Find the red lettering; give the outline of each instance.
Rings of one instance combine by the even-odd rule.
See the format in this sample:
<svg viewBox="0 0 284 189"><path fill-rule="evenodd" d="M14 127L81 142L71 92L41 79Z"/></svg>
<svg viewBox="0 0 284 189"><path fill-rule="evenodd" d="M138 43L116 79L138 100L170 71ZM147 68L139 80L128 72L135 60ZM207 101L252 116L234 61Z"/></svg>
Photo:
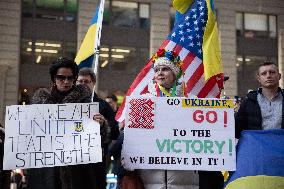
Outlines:
<svg viewBox="0 0 284 189"><path fill-rule="evenodd" d="M217 113L214 111L208 111L206 114L206 120L210 123L215 123L217 120ZM213 115L213 119L212 116L209 115Z"/></svg>
<svg viewBox="0 0 284 189"><path fill-rule="evenodd" d="M193 120L198 123L202 123L204 121L204 117L203 112L202 110L196 110L193 114Z"/></svg>

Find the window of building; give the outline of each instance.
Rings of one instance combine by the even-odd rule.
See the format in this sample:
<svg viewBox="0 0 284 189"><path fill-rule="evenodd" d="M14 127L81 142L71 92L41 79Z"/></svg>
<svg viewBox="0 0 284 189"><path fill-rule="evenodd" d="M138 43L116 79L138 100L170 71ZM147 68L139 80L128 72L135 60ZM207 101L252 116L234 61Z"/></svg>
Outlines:
<svg viewBox="0 0 284 189"><path fill-rule="evenodd" d="M136 56L136 49L132 47L112 46L111 48L108 46L102 46L100 50L100 55L99 60L101 69L108 69L122 71L127 69L127 65L134 61L136 61L139 57Z"/></svg>
<svg viewBox="0 0 284 189"><path fill-rule="evenodd" d="M22 0L22 16L25 17L35 17L39 19L47 19L63 21L65 17L66 22L75 22L76 20L77 8L77 0Z"/></svg>
<svg viewBox="0 0 284 189"><path fill-rule="evenodd" d="M236 64L238 76L238 94L242 96L245 96L249 90L254 90L258 88L259 86L256 75L258 70L259 65L263 63L265 61L271 61L277 64L277 58L275 57L257 56L245 55L247 56L238 55L237 57Z"/></svg>
<svg viewBox="0 0 284 189"><path fill-rule="evenodd" d="M112 23L114 26L131 27L136 27L137 22L138 24L138 19L137 15L138 11L138 3L132 2L113 1L112 4L112 12L113 18Z"/></svg>
<svg viewBox="0 0 284 189"><path fill-rule="evenodd" d="M267 35L268 30L267 23L267 17L266 15L256 14L247 14L247 12L244 16L244 21L245 37L249 38L254 37L266 37Z"/></svg>
<svg viewBox="0 0 284 189"><path fill-rule="evenodd" d="M246 38L251 38L260 37L258 38L270 37L275 38L276 36L276 16L272 15L259 14L243 13L237 13L236 16L236 24L237 36L242 36Z"/></svg>
<svg viewBox="0 0 284 189"><path fill-rule="evenodd" d="M269 36L275 38L276 36L277 31L276 24L277 26L276 21L276 16L271 16L270 14L269 19Z"/></svg>
<svg viewBox="0 0 284 189"><path fill-rule="evenodd" d="M76 30L77 0L22 0L22 28L21 51L21 62L24 64L30 63L41 64L50 64L60 56L62 56L73 59L75 56L76 50Z"/></svg>
<svg viewBox="0 0 284 189"><path fill-rule="evenodd" d="M243 14L241 13L237 13L236 16L236 24L237 36L241 36L243 32Z"/></svg>
<svg viewBox="0 0 284 189"><path fill-rule="evenodd" d="M105 25L109 25L110 19L110 1L108 0L106 0L104 6L103 20L103 24Z"/></svg>
<svg viewBox="0 0 284 189"><path fill-rule="evenodd" d="M61 57L63 53L62 50L62 44L60 41L56 41L40 40L33 41L30 39L22 39L21 52L21 59L23 64L28 64L32 63L41 64L49 64L56 60L60 55ZM71 51L74 52L74 44L71 48ZM67 47L67 51L70 51L70 47L69 50Z"/></svg>
<svg viewBox="0 0 284 189"><path fill-rule="evenodd" d="M113 0L109 0L105 2L104 19L103 24L111 25L115 26L132 28L136 28L149 29L150 25L150 8L149 4L133 2L119 1Z"/></svg>
<svg viewBox="0 0 284 189"><path fill-rule="evenodd" d="M144 28L145 29L150 28L150 8L149 4L141 4L140 2L139 7L139 16L140 28Z"/></svg>
<svg viewBox="0 0 284 189"><path fill-rule="evenodd" d="M244 13L238 12L240 13L236 13L236 23L237 45L237 58L236 62L238 83L238 95L244 96L248 91L250 89L255 89L259 87L258 82L256 78L256 74L259 64L260 64L267 60L272 61L277 64L278 49L277 40L277 17L274 15L260 14Z"/></svg>
<svg viewBox="0 0 284 189"><path fill-rule="evenodd" d="M22 0L22 16L25 17L33 17L33 0Z"/></svg>

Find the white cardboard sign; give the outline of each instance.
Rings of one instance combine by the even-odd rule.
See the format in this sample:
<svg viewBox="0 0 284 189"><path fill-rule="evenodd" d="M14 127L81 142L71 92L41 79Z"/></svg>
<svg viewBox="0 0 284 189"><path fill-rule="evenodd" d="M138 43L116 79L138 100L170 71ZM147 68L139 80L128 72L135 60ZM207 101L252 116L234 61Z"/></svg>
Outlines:
<svg viewBox="0 0 284 189"><path fill-rule="evenodd" d="M126 102L127 114L122 155L124 159L126 169L155 169L178 170L206 170L215 171L226 170L231 171L236 170L235 144L234 109L234 101L226 99L188 99L184 98L128 97Z"/></svg>
<svg viewBox="0 0 284 189"><path fill-rule="evenodd" d="M4 161L3 166L5 170L14 169L37 168L44 167L63 166L79 164L84 164L100 162L102 161L102 155L100 131L99 123L95 122L92 118L95 112L99 112L99 103L72 103L68 104L44 104L6 106L5 128Z"/></svg>

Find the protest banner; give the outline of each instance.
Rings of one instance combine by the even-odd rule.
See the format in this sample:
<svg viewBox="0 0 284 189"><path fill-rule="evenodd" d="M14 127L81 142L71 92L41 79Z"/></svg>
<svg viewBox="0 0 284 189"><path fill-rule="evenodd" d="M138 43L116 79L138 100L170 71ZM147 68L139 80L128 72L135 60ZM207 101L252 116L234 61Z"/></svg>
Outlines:
<svg viewBox="0 0 284 189"><path fill-rule="evenodd" d="M23 105L14 105L6 107L6 115L5 119L6 133L4 148L4 161L3 166L5 170L14 169L34 168L60 166L94 163L102 161L102 155L100 129L99 123L94 121L93 118L94 113L100 112L98 103L71 103L69 104L45 104Z"/></svg>
<svg viewBox="0 0 284 189"><path fill-rule="evenodd" d="M234 106L233 100L224 99L193 99L165 97L161 98L154 97L150 98L144 97L127 97L127 113L122 156L124 159L126 169L155 169L178 170L207 170L214 171L227 170L231 171L236 169L235 149Z"/></svg>

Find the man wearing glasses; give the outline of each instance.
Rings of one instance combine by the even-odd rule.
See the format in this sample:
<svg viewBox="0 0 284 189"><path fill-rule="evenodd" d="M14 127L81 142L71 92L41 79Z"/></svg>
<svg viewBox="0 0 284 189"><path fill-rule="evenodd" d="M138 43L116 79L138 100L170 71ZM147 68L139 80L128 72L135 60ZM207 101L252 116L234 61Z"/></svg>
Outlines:
<svg viewBox="0 0 284 189"><path fill-rule="evenodd" d="M107 172L106 161L106 155L108 150L108 146L112 140L116 140L119 134L119 131L118 124L115 120L115 115L112 109L108 103L102 99L98 97L96 93L94 92L92 101L95 102L99 102L99 113L103 116L104 122L108 127L109 129L109 133L108 137L104 137L107 139L103 141L102 140L102 144L104 153L103 158L103 162L101 163L97 163L97 174L96 176L98 180L101 184L102 188L106 188L106 176ZM92 69L88 68L81 68L79 72L76 84L82 84L88 87L92 92L96 82L96 78L95 74Z"/></svg>

